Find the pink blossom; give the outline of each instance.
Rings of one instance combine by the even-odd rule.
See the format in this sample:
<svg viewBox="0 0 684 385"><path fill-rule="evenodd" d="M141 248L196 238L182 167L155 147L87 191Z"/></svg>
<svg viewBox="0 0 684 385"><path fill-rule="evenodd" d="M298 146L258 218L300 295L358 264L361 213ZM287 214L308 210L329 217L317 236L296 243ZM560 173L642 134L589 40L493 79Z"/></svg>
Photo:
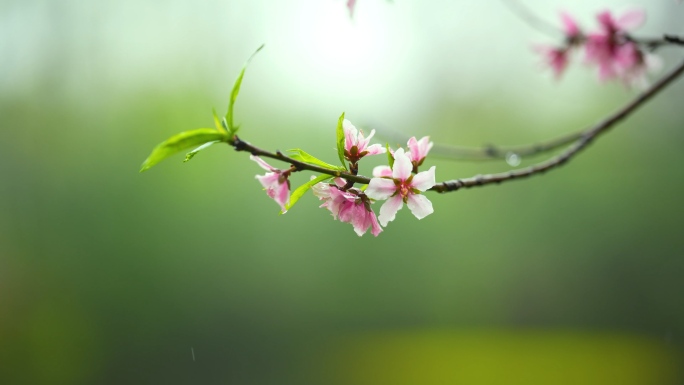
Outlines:
<svg viewBox="0 0 684 385"><path fill-rule="evenodd" d="M276 203L279 204L283 213L287 212L286 205L288 204L290 197L290 183L288 178L290 173L290 170L280 170L273 167L260 158L252 155L250 159L256 162L264 169L268 171L265 175L257 175L256 177L265 189L268 196L275 200Z"/></svg>
<svg viewBox="0 0 684 385"><path fill-rule="evenodd" d="M395 161L392 170L392 177L376 177L372 178L365 192L368 197L378 200L387 200L380 209L380 214L378 218L382 226L395 219L397 211L406 203L410 210L419 220L434 212L431 202L424 195L420 194L435 185L435 165L428 170L415 175L411 174L412 166L411 160L400 147L394 154Z"/></svg>
<svg viewBox="0 0 684 385"><path fill-rule="evenodd" d="M576 21L572 16L565 12L560 13L561 22L563 26L563 31L565 36L568 41L572 41L580 37L581 37L582 33Z"/></svg>
<svg viewBox="0 0 684 385"><path fill-rule="evenodd" d="M599 32L589 34L586 41L585 56L587 63L597 65L599 71L598 76L601 81L618 78L627 84L632 84L638 79L644 79L645 73L649 66L643 54L635 43L629 40L627 36L627 31L638 27L645 21L645 13L641 10L630 10L615 18L609 11L603 11L596 16L600 27Z"/></svg>
<svg viewBox="0 0 684 385"><path fill-rule="evenodd" d="M564 12L560 14L563 32L565 37L565 44L559 47L544 45L538 45L532 49L542 56L543 63L552 70L555 78L559 80L568 65L570 52L572 48L580 44L583 38L583 34L577 23L572 16Z"/></svg>
<svg viewBox="0 0 684 385"><path fill-rule="evenodd" d="M339 189L347 183L343 180L337 177L336 185L332 185L325 183L318 183L312 187L314 193L319 199L325 201L320 207L329 209L334 219L338 219L342 222L351 223L357 235L362 236L370 228L373 235L377 237L382 230L379 224L376 216L370 207L370 201L364 193L356 189L350 189L346 192Z"/></svg>
<svg viewBox="0 0 684 385"><path fill-rule="evenodd" d="M662 64L660 60L657 56L643 53L634 43L627 43L620 47L618 54L620 65L618 68L619 72L618 74L622 81L628 86L633 86L641 89L648 87L647 73L661 68Z"/></svg>
<svg viewBox="0 0 684 385"><path fill-rule="evenodd" d="M562 75L567 67L569 59L568 57L569 53L569 49L565 47L538 46L535 47L535 51L540 54L545 65L550 68L553 72L555 79L559 79Z"/></svg>
<svg viewBox="0 0 684 385"><path fill-rule="evenodd" d="M429 136L426 136L417 141L415 137L411 137L408 141L408 154L413 166L413 171L417 173L417 168L423 163L425 158L432 147L433 147L434 143L429 141Z"/></svg>
<svg viewBox="0 0 684 385"><path fill-rule="evenodd" d="M368 137L364 137L363 133L356 129L356 128L349 120L345 119L343 122L343 127L345 139L345 158L355 164L358 160L367 155L375 155L387 152L380 144L368 145L370 140L375 134L375 130L372 130Z"/></svg>

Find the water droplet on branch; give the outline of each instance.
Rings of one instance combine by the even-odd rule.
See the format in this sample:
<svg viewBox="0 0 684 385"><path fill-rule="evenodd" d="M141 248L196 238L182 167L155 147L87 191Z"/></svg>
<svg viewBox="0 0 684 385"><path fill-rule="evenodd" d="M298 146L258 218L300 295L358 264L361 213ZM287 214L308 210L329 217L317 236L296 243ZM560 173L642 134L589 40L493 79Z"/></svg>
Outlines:
<svg viewBox="0 0 684 385"><path fill-rule="evenodd" d="M512 152L508 152L505 157L505 159L508 165L515 167L519 165L522 161L521 157L517 154Z"/></svg>

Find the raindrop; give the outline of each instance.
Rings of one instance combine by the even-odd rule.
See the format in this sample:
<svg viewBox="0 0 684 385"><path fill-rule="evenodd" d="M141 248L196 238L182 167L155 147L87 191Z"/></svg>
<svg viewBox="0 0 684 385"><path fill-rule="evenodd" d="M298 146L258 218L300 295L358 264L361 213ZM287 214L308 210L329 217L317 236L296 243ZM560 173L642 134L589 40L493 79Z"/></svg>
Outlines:
<svg viewBox="0 0 684 385"><path fill-rule="evenodd" d="M509 165L513 167L519 166L522 160L521 157L517 154L512 152L508 152L505 157L505 159L508 164Z"/></svg>

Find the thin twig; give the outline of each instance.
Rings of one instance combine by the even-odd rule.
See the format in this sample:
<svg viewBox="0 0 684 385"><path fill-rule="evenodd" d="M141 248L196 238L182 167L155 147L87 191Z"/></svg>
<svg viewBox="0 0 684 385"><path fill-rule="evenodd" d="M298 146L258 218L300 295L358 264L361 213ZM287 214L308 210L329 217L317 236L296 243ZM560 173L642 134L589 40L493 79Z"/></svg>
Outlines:
<svg viewBox="0 0 684 385"><path fill-rule="evenodd" d="M505 160L507 156L514 154L521 157L529 157L552 151L570 144L580 139L583 132L579 131L555 138L547 141L530 144L511 146L487 145L480 147L471 147L447 145L436 143L432 148L430 153L432 157L440 157L454 160L473 161L482 161ZM408 140L407 136L401 133L383 128L378 130L378 135L385 139L391 143L404 143Z"/></svg>
<svg viewBox="0 0 684 385"><path fill-rule="evenodd" d="M625 106L601 122L585 130L578 142L559 155L541 163L529 167L496 174L478 175L470 178L458 179L437 184L431 190L442 193L467 188L500 183L539 174L558 167L568 162L590 144L600 135L628 116L681 75L684 71L684 61L668 74Z"/></svg>

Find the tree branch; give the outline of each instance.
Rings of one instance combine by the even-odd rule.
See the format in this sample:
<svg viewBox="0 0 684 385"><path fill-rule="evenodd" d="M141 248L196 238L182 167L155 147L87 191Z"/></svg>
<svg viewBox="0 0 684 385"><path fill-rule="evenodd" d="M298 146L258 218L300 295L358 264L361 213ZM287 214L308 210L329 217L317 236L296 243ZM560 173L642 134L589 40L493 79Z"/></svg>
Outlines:
<svg viewBox="0 0 684 385"><path fill-rule="evenodd" d="M526 168L496 174L478 175L474 177L443 182L434 186L431 190L442 193L454 191L461 189L500 183L543 173L558 167L568 162L596 139L600 135L631 114L680 76L684 71L684 61L682 63L629 103L601 122L583 131L578 141L561 154L546 161Z"/></svg>
<svg viewBox="0 0 684 385"><path fill-rule="evenodd" d="M496 174L477 175L473 177L442 182L435 185L429 190L444 193L468 188L500 183L544 173L568 162L595 140L599 136L630 115L684 73L684 61L668 74L655 83L649 88L623 107L599 123L580 132L561 137L550 141L534 145L511 147L497 147L491 146L480 149L458 147L454 149L473 158L488 159L500 157L501 154L514 153L520 156L528 156L551 150L575 142L568 149L560 154L545 161L529 167ZM355 183L366 184L370 183L370 178L306 163L288 157L279 151L273 152L263 150L241 139L236 136L228 143L238 151L245 151L255 155L275 159L293 165L297 171L307 170L342 178Z"/></svg>
<svg viewBox="0 0 684 385"><path fill-rule="evenodd" d="M227 143L232 146L233 146L236 151L245 151L255 156L265 157L278 160L293 165L297 171L308 170L337 177L341 177L348 181L364 184L368 184L371 179L361 176L357 176L345 171L335 170L298 161L286 156L281 151L276 151L275 153L264 150L252 145L249 143L240 139L236 134L233 139Z"/></svg>

